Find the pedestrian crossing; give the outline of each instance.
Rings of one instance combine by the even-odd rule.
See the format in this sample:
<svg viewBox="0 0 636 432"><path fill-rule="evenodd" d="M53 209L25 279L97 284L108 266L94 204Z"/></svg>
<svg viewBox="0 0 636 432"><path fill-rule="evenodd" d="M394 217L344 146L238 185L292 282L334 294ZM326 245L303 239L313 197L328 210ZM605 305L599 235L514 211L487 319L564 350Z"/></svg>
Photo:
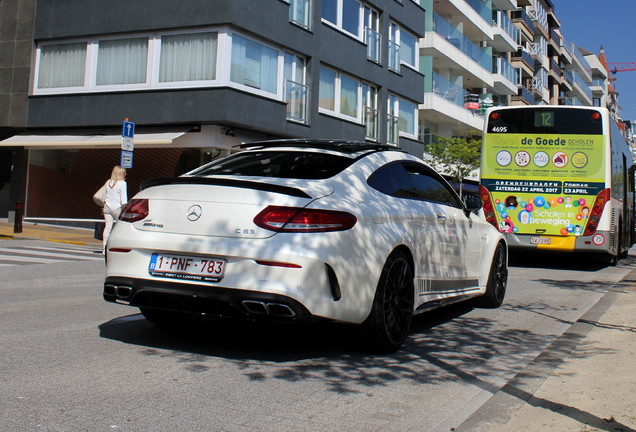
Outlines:
<svg viewBox="0 0 636 432"><path fill-rule="evenodd" d="M0 247L0 267L4 267L21 265L47 264L64 262L85 261L103 261L104 258L100 250L91 249L86 247L73 247L57 245L51 246L17 245L6 246Z"/></svg>

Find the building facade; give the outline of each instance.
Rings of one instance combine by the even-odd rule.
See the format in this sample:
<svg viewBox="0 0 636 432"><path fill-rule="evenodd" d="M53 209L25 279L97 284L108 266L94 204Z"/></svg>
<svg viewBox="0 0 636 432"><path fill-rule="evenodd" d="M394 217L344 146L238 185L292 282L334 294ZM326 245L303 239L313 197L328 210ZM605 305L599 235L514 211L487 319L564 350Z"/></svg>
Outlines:
<svg viewBox="0 0 636 432"><path fill-rule="evenodd" d="M190 0L116 0L106 3L99 0L60 0L55 2L6 0L0 3L3 20L12 18L16 30L2 39L15 46L15 61L3 70L23 78L7 90L6 74L2 76L4 96L17 102L0 107L3 160L10 159L13 168L0 209L0 217L5 216L15 202L24 200L27 217L91 219L100 215L91 203L92 194L103 182L120 159L122 120L135 122L133 169L129 169L129 194L136 192L139 182L147 178L178 175L216 157L232 152L241 142L286 137L335 138L395 144L417 155L424 151L417 135L417 108L424 99L424 78L417 68L417 42L424 37L425 11L417 2L388 0Z"/></svg>
<svg viewBox="0 0 636 432"><path fill-rule="evenodd" d="M100 215L90 198L120 160L123 120L136 123L132 164L128 177L131 196L144 179L177 175L235 150L242 142L278 138L336 138L394 144L417 156L425 157L426 145L437 136L465 136L482 131L484 110L490 106L529 104L595 105L612 107L618 116L618 102L604 60L568 41L562 33L554 0L196 0L185 2L174 0L55 0L1 0L0 13L0 217L5 217L22 201L28 218L97 219Z"/></svg>

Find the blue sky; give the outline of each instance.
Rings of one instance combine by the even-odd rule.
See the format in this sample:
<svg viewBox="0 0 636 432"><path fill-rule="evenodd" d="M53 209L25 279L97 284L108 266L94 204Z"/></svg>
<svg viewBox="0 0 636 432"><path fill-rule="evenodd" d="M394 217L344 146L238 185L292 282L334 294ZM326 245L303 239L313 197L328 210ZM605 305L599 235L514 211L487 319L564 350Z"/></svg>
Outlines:
<svg viewBox="0 0 636 432"><path fill-rule="evenodd" d="M597 55L600 53L600 49L602 45L608 62L636 62L636 0L552 0L554 7L554 11L560 22L563 35L569 41ZM619 72L613 76L617 80L613 83L619 94L619 102L622 118L626 120L636 120L636 70L627 72Z"/></svg>

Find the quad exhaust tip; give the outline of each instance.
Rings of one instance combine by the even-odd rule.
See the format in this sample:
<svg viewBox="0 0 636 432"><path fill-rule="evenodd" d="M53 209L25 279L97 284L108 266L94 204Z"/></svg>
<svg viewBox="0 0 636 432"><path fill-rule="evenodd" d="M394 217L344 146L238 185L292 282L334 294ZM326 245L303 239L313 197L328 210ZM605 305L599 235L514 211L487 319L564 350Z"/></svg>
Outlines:
<svg viewBox="0 0 636 432"><path fill-rule="evenodd" d="M109 285L105 285L104 289L104 293L108 295L113 296L118 300L124 301L126 302L130 300L132 293L132 287L127 286Z"/></svg>
<svg viewBox="0 0 636 432"><path fill-rule="evenodd" d="M258 301L256 300L243 300L242 303L244 308L251 314L264 315L268 315L277 317L294 318L296 315L292 308L285 304L279 303Z"/></svg>

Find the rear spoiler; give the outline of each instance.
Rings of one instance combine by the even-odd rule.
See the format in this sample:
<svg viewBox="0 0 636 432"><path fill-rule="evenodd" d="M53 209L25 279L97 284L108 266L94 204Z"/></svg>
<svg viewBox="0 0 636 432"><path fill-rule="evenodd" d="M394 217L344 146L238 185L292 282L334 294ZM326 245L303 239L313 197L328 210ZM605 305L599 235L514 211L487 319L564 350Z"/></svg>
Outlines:
<svg viewBox="0 0 636 432"><path fill-rule="evenodd" d="M140 189L143 190L152 187L173 184L184 184L211 185L232 187L257 190L287 195L296 197L312 199L312 197L300 189L289 186L277 185L252 181L232 179L215 178L205 177L184 176L182 177L164 178L145 180L140 183Z"/></svg>

